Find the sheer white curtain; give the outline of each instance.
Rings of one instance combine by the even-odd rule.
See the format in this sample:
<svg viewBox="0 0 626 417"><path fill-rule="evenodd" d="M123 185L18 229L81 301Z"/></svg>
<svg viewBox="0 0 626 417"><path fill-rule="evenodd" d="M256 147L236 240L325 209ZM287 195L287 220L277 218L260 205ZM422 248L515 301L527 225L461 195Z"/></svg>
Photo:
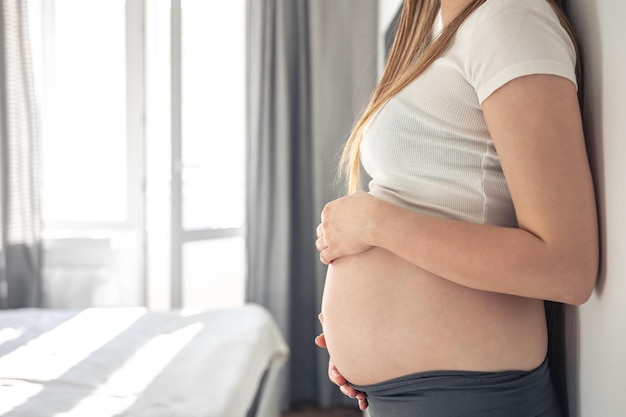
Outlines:
<svg viewBox="0 0 626 417"><path fill-rule="evenodd" d="M41 232L39 186L39 142L38 117L34 95L26 0L2 0L0 8L0 216L0 235L0 306L6 309L41 305Z"/></svg>

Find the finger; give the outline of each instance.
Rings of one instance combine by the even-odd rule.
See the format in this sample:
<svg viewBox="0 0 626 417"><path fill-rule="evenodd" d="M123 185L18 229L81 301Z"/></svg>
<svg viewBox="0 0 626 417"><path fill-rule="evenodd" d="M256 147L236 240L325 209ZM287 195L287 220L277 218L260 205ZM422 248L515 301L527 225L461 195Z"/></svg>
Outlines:
<svg viewBox="0 0 626 417"><path fill-rule="evenodd" d="M330 362L329 365L329 376L330 380L340 387L347 384L347 380L340 373L332 362Z"/></svg>
<svg viewBox="0 0 626 417"><path fill-rule="evenodd" d="M321 223L317 226L316 231L316 235L317 237L321 237L323 234L322 228L322 224Z"/></svg>
<svg viewBox="0 0 626 417"><path fill-rule="evenodd" d="M326 247L320 251L320 260L323 264L328 265L330 265L332 262L333 260L330 256L329 258L328 248Z"/></svg>
<svg viewBox="0 0 626 417"><path fill-rule="evenodd" d="M323 348L327 348L324 334L322 333L315 338L315 343L318 347Z"/></svg>
<svg viewBox="0 0 626 417"><path fill-rule="evenodd" d="M327 265L329 264L325 259L325 257L323 251L324 250L320 251L320 255L319 256L320 260L323 264Z"/></svg>
<svg viewBox="0 0 626 417"><path fill-rule="evenodd" d="M354 389L351 385L347 384L343 384L345 385L340 386L340 389L343 394L351 398L359 398L359 395L363 396L364 394Z"/></svg>
<svg viewBox="0 0 626 417"><path fill-rule="evenodd" d="M328 377L330 381L336 385L340 386L343 385L337 382L337 378L339 374L335 367L333 361L332 363L332 359L329 359L328 372Z"/></svg>
<svg viewBox="0 0 626 417"><path fill-rule="evenodd" d="M367 409L368 405L367 399L358 399L358 405L360 410L363 411L366 409Z"/></svg>
<svg viewBox="0 0 626 417"><path fill-rule="evenodd" d="M347 396L354 399L355 397L356 399L356 393L349 385L345 384L339 387L341 392L346 396Z"/></svg>
<svg viewBox="0 0 626 417"><path fill-rule="evenodd" d="M321 237L315 241L315 243L316 249L320 252L324 250L327 247L326 244L325 240Z"/></svg>

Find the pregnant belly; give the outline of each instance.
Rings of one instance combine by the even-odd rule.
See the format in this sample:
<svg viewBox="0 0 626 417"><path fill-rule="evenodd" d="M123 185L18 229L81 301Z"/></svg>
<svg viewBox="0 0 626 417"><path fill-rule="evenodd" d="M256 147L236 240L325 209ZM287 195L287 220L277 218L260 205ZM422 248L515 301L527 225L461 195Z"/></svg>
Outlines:
<svg viewBox="0 0 626 417"><path fill-rule="evenodd" d="M375 248L361 254L337 259L328 268L322 304L323 326L329 353L338 369L350 382L357 384L369 384L416 372L444 369L478 370L533 369L544 360L546 347L545 320L541 301L475 290L452 283L406 262L386 250Z"/></svg>

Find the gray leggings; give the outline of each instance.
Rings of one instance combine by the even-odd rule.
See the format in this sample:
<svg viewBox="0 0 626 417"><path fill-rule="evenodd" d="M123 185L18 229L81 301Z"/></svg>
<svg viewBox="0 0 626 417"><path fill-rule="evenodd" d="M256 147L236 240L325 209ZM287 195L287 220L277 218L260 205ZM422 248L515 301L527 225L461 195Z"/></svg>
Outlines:
<svg viewBox="0 0 626 417"><path fill-rule="evenodd" d="M550 379L547 359L541 366L532 371L480 372L468 371L436 371L413 374L370 385L353 385L355 389L365 392L368 396L370 417L562 417L561 409Z"/></svg>

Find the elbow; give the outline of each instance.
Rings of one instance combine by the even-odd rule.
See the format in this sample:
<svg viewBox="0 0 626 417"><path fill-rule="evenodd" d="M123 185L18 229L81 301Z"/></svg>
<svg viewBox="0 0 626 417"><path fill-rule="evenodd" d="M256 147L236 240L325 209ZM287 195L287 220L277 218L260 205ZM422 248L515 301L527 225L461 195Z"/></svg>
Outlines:
<svg viewBox="0 0 626 417"><path fill-rule="evenodd" d="M579 306L587 302L593 293L597 281L599 269L599 263L596 255L595 257L578 258L587 260L583 262L579 261L574 263L574 267L570 269L565 278L565 290L561 293L566 296L561 301L567 304Z"/></svg>
<svg viewBox="0 0 626 417"><path fill-rule="evenodd" d="M566 304L577 306L584 304L589 300L593 292L593 287L583 286L579 287L581 288L577 288L567 294L567 297L561 301Z"/></svg>

